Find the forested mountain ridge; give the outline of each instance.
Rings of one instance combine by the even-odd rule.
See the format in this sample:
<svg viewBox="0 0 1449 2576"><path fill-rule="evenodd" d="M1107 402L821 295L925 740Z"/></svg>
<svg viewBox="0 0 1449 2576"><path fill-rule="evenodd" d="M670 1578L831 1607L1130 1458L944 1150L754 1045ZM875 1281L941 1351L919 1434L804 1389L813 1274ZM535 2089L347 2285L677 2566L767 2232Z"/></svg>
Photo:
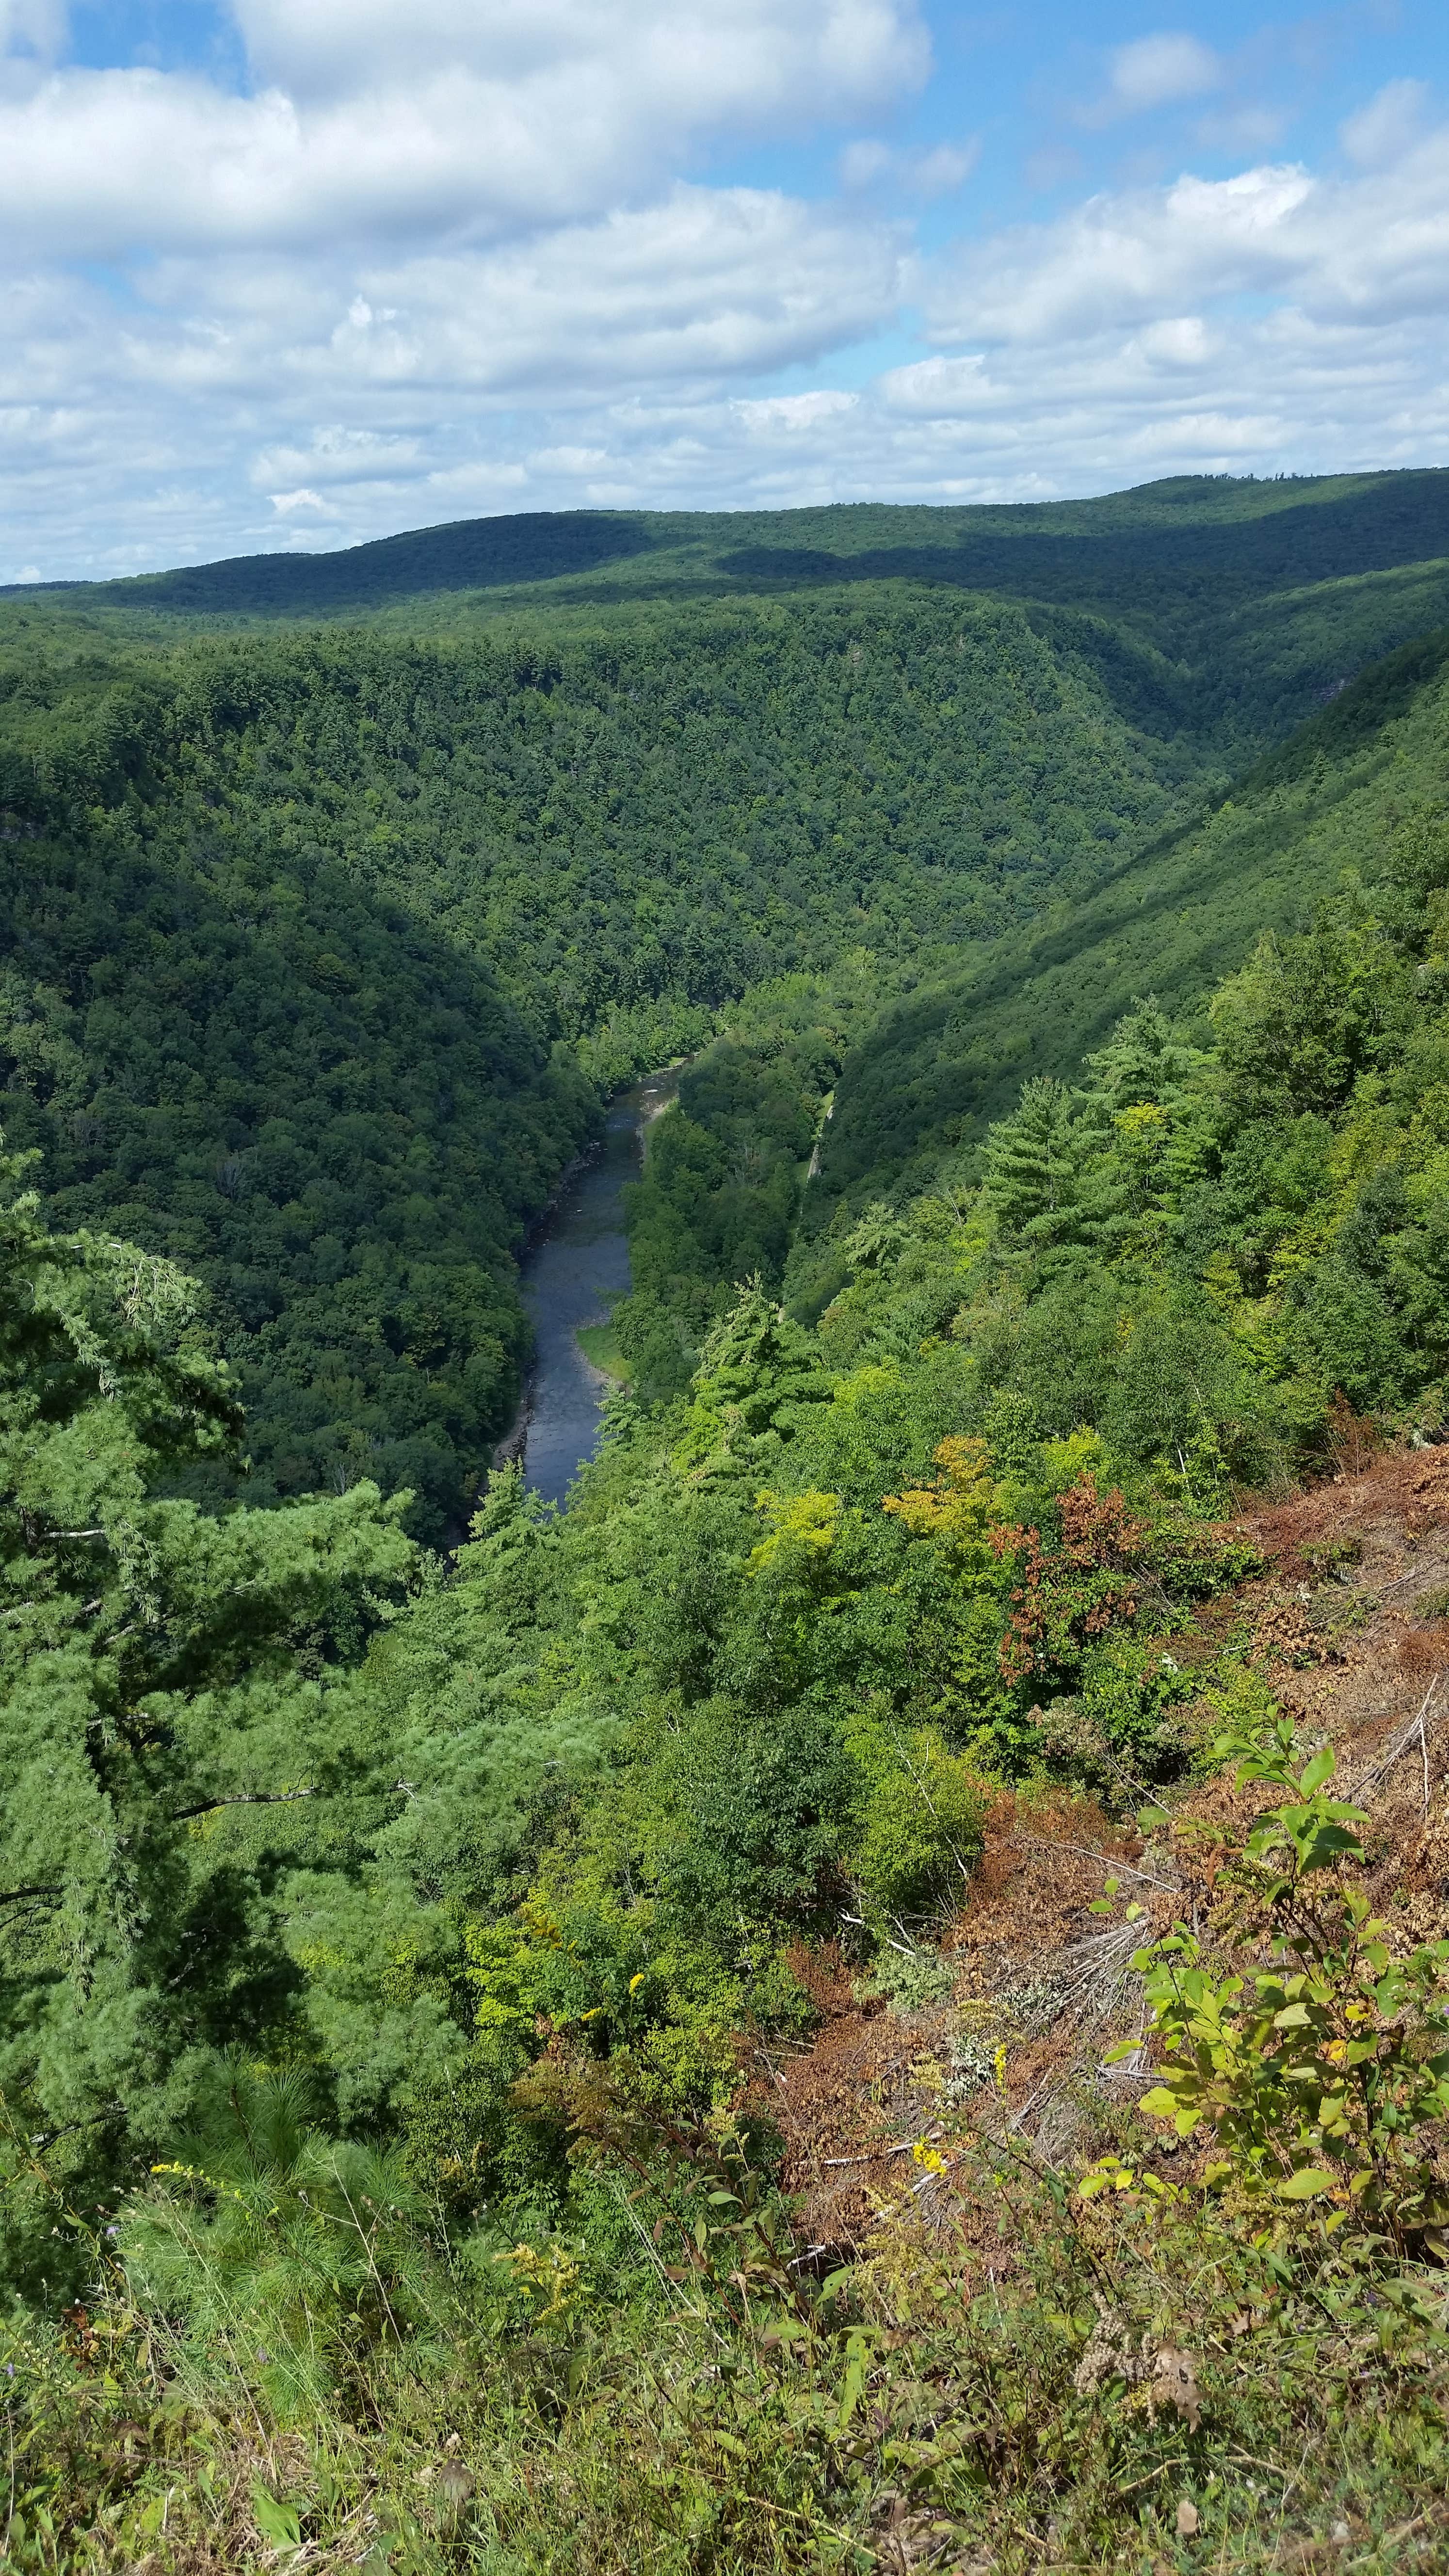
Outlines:
<svg viewBox="0 0 1449 2576"><path fill-rule="evenodd" d="M202 643L171 651L77 653L64 634L13 627L0 684L0 792L10 859L0 897L6 1121L16 1142L44 1150L43 1187L62 1222L109 1223L196 1268L212 1290L220 1342L244 1375L259 1493L307 1491L363 1471L414 1489L429 1533L456 1527L517 1394L521 1328L509 1255L597 1121L599 1091L701 1040L721 1003L782 966L819 969L858 946L890 977L1034 912L1048 887L1152 831L1183 792L1184 752L1123 722L1090 664L1054 652L1016 609L912 593L685 612L670 625L546 643L462 637L417 643L368 631Z"/></svg>
<svg viewBox="0 0 1449 2576"><path fill-rule="evenodd" d="M1291 926L1352 873L1374 878L1387 837L1416 806L1436 810L1449 792L1449 631L1440 631L1374 666L1243 778L1202 819L1123 867L1112 880L940 982L927 979L870 1033L842 1071L832 1122L822 1144L822 1187L809 1215L812 1232L830 1217L832 1196L897 1187L929 1172L949 1145L972 1142L1028 1075L1063 1075L1102 1038L1136 993L1152 990L1171 1008L1192 1010L1265 928Z"/></svg>
<svg viewBox="0 0 1449 2576"><path fill-rule="evenodd" d="M50 602L105 632L143 632L367 615L416 632L458 623L610 616L630 606L677 608L691 599L774 596L901 582L1021 601L1046 622L1073 620L1078 650L1158 656L1159 721L1215 745L1234 768L1368 661L1449 619L1449 476L1431 470L1315 478L1181 477L1086 501L1009 505L842 505L773 513L557 512L461 522L327 553L276 553L115 582L67 584ZM13 615L47 599L42 587L13 593Z"/></svg>
<svg viewBox="0 0 1449 2576"><path fill-rule="evenodd" d="M532 589L399 600L366 622L209 633L185 611L19 600L0 609L0 1105L13 1154L0 1167L0 2369L13 2462L5 2550L35 2576L368 2565L404 2576L813 2576L814 2569L1314 2563L1344 2547L1377 2576L1444 2532L1449 1966L1441 1693L1449 1650L1449 629L1427 547L1440 478L1165 488L1030 522L1048 598L878 572L900 525L850 520L868 578L817 580L814 513L800 581L747 596L609 598L663 549ZM688 1054L629 1207L634 1288L613 1319L632 1376L563 1512L485 1463L524 1358L513 1253L618 1080Z"/></svg>
<svg viewBox="0 0 1449 2576"><path fill-rule="evenodd" d="M604 596L622 597L620 566L633 564L638 597L687 581L741 589L901 577L1099 605L1161 607L1165 585L1213 583L1239 598L1449 557L1449 475L1441 469L1291 478L1178 477L1089 500L1007 504L838 504L804 509L710 513L593 510L512 514L417 531L331 552L274 552L118 581L63 585L90 603L174 610L193 616L353 614L437 593L596 580Z"/></svg>

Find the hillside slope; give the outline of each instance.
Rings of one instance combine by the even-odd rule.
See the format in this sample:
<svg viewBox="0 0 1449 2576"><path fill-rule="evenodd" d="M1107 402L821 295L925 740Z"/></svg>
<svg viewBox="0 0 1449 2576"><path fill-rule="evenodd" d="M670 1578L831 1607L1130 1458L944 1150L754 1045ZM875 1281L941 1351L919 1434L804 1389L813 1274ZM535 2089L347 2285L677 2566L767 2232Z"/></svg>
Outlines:
<svg viewBox="0 0 1449 2576"><path fill-rule="evenodd" d="M197 1268L211 1289L219 1344L244 1373L260 1491L287 1493L374 1470L422 1489L422 1527L453 1531L515 1395L522 1346L511 1256L615 1083L702 1042L757 987L815 979L757 1014L760 1069L790 1048L806 1089L772 1143L771 1210L713 1219L711 1298L788 1230L824 1096L847 1059L804 1213L814 1235L846 1204L913 1182L1007 1100L1023 1073L1069 1066L1142 988L1181 1006L1366 850L1376 795L1434 793L1433 644L1375 664L1387 643L1449 617L1449 477L1424 473L1287 484L1185 480L1086 503L978 511L873 508L716 516L595 513L473 522L323 558L280 557L0 603L0 812L17 857L0 896L0 1108L63 1222L109 1223ZM749 1067L729 1072L736 1135L710 1150L753 1173ZM1224 786L1315 707L1295 752L1220 806ZM652 1270L680 1269L666 1223Z"/></svg>
<svg viewBox="0 0 1449 2576"><path fill-rule="evenodd" d="M1073 615L1083 649L1150 648L1171 666L1172 726L1216 743L1235 762L1296 720L1361 665L1449 618L1449 474L1417 471L1258 482L1251 478L1182 477L1095 499L1024 505L846 505L786 511L717 513L588 511L512 515L425 529L326 554L279 552L108 583L66 585L50 599L76 616L131 631L379 616L412 632L469 622L606 615L633 606L677 607L690 599L773 596L886 583L967 591ZM11 594L19 607L47 596L35 589Z"/></svg>
<svg viewBox="0 0 1449 2576"><path fill-rule="evenodd" d="M273 552L104 583L65 585L92 604L132 604L205 617L234 615L327 616L441 592L597 581L603 595L648 597L687 581L739 590L904 578L1151 614L1169 602L1198 611L1210 585L1215 603L1449 556L1449 471L1417 471L1259 480L1183 476L1088 500L996 505L842 504L792 510L719 512L575 511L511 514L414 531L329 553Z"/></svg>
<svg viewBox="0 0 1449 2576"><path fill-rule="evenodd" d="M60 613L0 670L5 1116L39 1151L49 1210L0 1154L0 1672L9 1765L0 1815L0 2344L14 2467L5 2547L19 2568L187 2576L279 2559L524 2576L815 2576L816 2569L1394 2568L1444 2550L1449 2328L1449 1788L1440 1720L1449 1644L1449 630L1364 672L1224 796L1201 753L1122 715L1182 679L1116 628L1096 658L1061 641L1081 611L867 585L493 638L344 630L97 649ZM456 1548L423 1554L377 1486L424 1466L425 1536L453 1538L518 1354L509 1247L620 1063L711 1029L657 1126L634 1208L635 1292L613 1319L636 1376L562 1513L497 1470ZM236 1386L218 1344L259 1399L247 1509ZM205 1272L208 1307L117 1224Z"/></svg>
<svg viewBox="0 0 1449 2576"><path fill-rule="evenodd" d="M767 974L867 951L881 989L925 950L943 957L1034 913L1054 883L1148 837L1176 807L1190 760L1122 718L1089 662L1055 650L1018 608L875 589L850 599L698 607L552 643L334 630L102 650L68 623L11 621L0 673L0 808L11 856L0 892L0 1113L15 1142L41 1149L40 1180L59 1222L107 1226L182 1260L209 1284L222 1348L243 1374L260 1492L303 1491L362 1471L421 1488L429 1534L455 1529L516 1394L522 1339L510 1254L598 1117L598 1091L702 1040L718 1005Z"/></svg>
<svg viewBox="0 0 1449 2576"><path fill-rule="evenodd" d="M948 1148L977 1140L1029 1075L1066 1074L1139 994L1154 993L1171 1011L1191 1010L1243 958L1262 928L1299 921L1351 871L1372 875L1384 837L1407 810L1440 804L1449 790L1449 635L1441 632L1376 665L1250 773L1201 823L1130 859L1108 883L962 970L925 983L886 1015L843 1068L806 1229L821 1232L839 1201L920 1187Z"/></svg>

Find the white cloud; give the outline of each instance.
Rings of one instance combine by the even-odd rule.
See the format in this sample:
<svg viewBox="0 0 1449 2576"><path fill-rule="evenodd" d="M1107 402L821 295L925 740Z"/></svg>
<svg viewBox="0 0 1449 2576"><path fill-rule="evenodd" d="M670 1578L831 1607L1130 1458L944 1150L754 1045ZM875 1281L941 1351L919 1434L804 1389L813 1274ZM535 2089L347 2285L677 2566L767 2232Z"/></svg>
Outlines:
<svg viewBox="0 0 1449 2576"><path fill-rule="evenodd" d="M1419 86L1393 83L1343 128L1344 162L1312 168L1257 153L1229 179L1185 175L1097 194L1050 221L979 235L928 257L886 207L963 184L971 145L851 144L837 203L679 177L699 140L836 113L855 126L918 73L921 37L907 0L721 0L707 18L655 0L324 0L237 0L259 89L243 97L192 76L59 72L35 46L55 22L37 0L8 0L0 84L0 470L13 552L0 577L134 569L286 546L316 549L442 520L511 509L768 504L859 498L1039 498L1181 471L1449 461L1449 137L1426 133ZM1136 47L1114 58L1114 101L1199 99L1213 121L1241 114L1224 84L1186 61ZM924 318L915 356L847 389L830 381L832 354L898 331L907 294ZM55 252L79 246L96 262L64 267Z"/></svg>
<svg viewBox="0 0 1449 2576"><path fill-rule="evenodd" d="M303 488L269 495L272 507L280 516L289 517L301 511L309 511L328 516L336 516L321 496L311 489Z"/></svg>
<svg viewBox="0 0 1449 2576"><path fill-rule="evenodd" d="M1138 335L1137 345L1151 358L1177 368L1200 367L1211 359L1220 344L1199 316L1165 318L1149 325Z"/></svg>
<svg viewBox="0 0 1449 2576"><path fill-rule="evenodd" d="M718 122L740 110L847 112L925 74L928 47L919 18L896 0L799 0L787 11L770 0L714 0L709 10L685 9L664 0L508 0L481 7L478 0L236 0L235 12L258 73L303 99L328 100L433 76L440 66L477 73L515 88L552 77L560 62L585 61L608 73L623 61L659 101Z"/></svg>
<svg viewBox="0 0 1449 2576"><path fill-rule="evenodd" d="M733 407L738 417L753 431L797 433L816 430L825 422L834 421L855 408L859 398L853 393L829 388L793 395L737 400Z"/></svg>
<svg viewBox="0 0 1449 2576"><path fill-rule="evenodd" d="M456 372L468 381L499 388L615 385L683 376L730 377L805 361L878 328L890 318L901 291L901 243L895 232L767 191L677 187L662 204L473 261L442 259L380 274L381 290L402 309L417 312L429 347L445 348Z"/></svg>
<svg viewBox="0 0 1449 2576"><path fill-rule="evenodd" d="M879 381L879 393L889 410L935 419L949 420L979 409L990 396L990 381L985 372L985 360L979 354L963 358L934 357L888 371Z"/></svg>
<svg viewBox="0 0 1449 2576"><path fill-rule="evenodd" d="M1123 112L1138 112L1197 96L1220 85L1224 72L1217 56L1204 42L1189 33L1155 33L1120 47L1112 56L1110 70L1111 95Z"/></svg>
<svg viewBox="0 0 1449 2576"><path fill-rule="evenodd" d="M0 227L10 239L95 258L146 248L316 248L404 229L460 228L482 236L594 214L660 184L702 141L855 115L917 85L927 71L928 44L910 0L712 0L709 12L680 10L676 0L532 0L482 9L475 0L243 1L239 13L260 83L251 95L231 94L203 77L144 69L55 71L26 94L0 95Z"/></svg>
<svg viewBox="0 0 1449 2576"><path fill-rule="evenodd" d="M118 313L94 282L40 271L0 295L0 468L10 492L9 524L30 557L39 539L59 569L117 568L252 550L327 519L337 541L478 510L638 500L663 401L678 400L697 437L692 458L668 437L657 468L661 485L715 473L720 425L735 445L751 435L730 411L730 396L764 373L810 362L891 322L901 292L903 239L880 221L763 191L676 187L658 204L486 250L459 249L346 267L267 256L165 261L147 274L145 299ZM804 414L850 403L834 392L802 398Z"/></svg>
<svg viewBox="0 0 1449 2576"><path fill-rule="evenodd" d="M232 261L196 270L171 262L155 283L166 314L160 326L131 321L137 369L180 391L311 398L412 388L424 403L466 394L513 397L542 390L563 401L592 401L599 387L683 377L726 378L811 360L888 322L900 294L903 242L891 228L767 191L678 186L659 204L491 250L440 250L334 277L282 261ZM352 453L338 428L330 468L308 456L308 479L345 472ZM169 311L180 308L187 325L177 333Z"/></svg>
<svg viewBox="0 0 1449 2576"><path fill-rule="evenodd" d="M1292 220L1316 193L1314 180L1302 167L1266 165L1214 183L1187 174L1165 189L1094 197L1051 225L1022 228L940 264L926 292L933 336L946 341L968 338L1032 340L1080 336L1112 323L1151 318L1206 289L1220 294L1279 288L1301 267L1303 254Z"/></svg>
<svg viewBox="0 0 1449 2576"><path fill-rule="evenodd" d="M1422 132L1428 101L1427 85L1414 79L1399 79L1386 84L1365 107L1345 120L1340 136L1350 160L1373 169L1393 161L1413 146Z"/></svg>
<svg viewBox="0 0 1449 2576"><path fill-rule="evenodd" d="M1339 180L1316 178L1302 165L1263 164L1218 182L1185 175L1167 187L1092 198L1052 224L1022 228L941 262L927 283L931 335L944 344L974 341L1057 342L1199 306L1204 298L1281 297L1316 317L1372 321L1443 313L1449 300L1449 133L1428 136L1390 169Z"/></svg>
<svg viewBox="0 0 1449 2576"><path fill-rule="evenodd" d="M276 445L260 450L251 464L249 479L256 488L266 490L278 508L283 503L271 486L288 476L310 476L312 484L339 485L385 481L417 468L424 454L420 437L383 436L369 430L330 425L316 429L308 446Z"/></svg>

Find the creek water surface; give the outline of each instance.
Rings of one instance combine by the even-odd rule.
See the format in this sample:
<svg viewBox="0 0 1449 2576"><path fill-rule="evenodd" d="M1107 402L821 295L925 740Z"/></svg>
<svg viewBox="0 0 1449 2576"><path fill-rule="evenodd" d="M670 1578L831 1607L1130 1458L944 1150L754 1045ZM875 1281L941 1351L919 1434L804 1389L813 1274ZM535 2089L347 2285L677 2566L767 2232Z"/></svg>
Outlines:
<svg viewBox="0 0 1449 2576"><path fill-rule="evenodd" d="M548 1499L562 1504L572 1481L597 1446L600 1412L611 1382L586 1356L577 1339L579 1329L607 1322L613 1299L629 1290L630 1271L621 1195L624 1185L640 1176L647 1124L673 1098L678 1072L657 1073L612 1101L601 1145L566 1184L544 1231L521 1262L521 1291L535 1334L535 1355L519 1427L507 1447L521 1459L526 1484Z"/></svg>

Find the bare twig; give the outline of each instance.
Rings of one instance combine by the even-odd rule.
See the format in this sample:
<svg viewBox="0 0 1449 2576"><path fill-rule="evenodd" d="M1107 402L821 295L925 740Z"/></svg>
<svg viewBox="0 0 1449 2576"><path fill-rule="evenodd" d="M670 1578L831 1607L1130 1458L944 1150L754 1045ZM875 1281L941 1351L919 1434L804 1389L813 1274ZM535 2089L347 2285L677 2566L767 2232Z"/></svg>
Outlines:
<svg viewBox="0 0 1449 2576"><path fill-rule="evenodd" d="M1067 1851L1100 1863L1104 1868L1127 1875L1166 1893L1181 1893L1180 1882L1165 1880L1122 1859L1060 1838L1038 1837L1014 1831L1008 1840L1042 1852Z"/></svg>
<svg viewBox="0 0 1449 2576"><path fill-rule="evenodd" d="M1443 1674L1439 1671L1434 1674L1421 1706L1410 1720L1401 1727L1375 1762L1353 1784L1353 1796L1360 1799L1373 1789L1411 1748L1417 1737L1422 1761L1424 1811L1427 1816L1429 1797L1429 1773L1426 1723L1438 1693Z"/></svg>

